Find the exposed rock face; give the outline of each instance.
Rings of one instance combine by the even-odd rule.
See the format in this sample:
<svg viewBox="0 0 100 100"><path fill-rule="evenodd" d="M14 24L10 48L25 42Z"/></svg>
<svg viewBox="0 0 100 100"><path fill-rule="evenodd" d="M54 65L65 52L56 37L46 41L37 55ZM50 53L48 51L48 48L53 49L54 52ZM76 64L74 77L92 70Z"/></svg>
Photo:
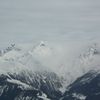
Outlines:
<svg viewBox="0 0 100 100"><path fill-rule="evenodd" d="M11 74L3 75L3 73L0 77L0 100L56 100L54 99L58 100L62 95L62 94L59 89L62 87L61 81L59 77L56 74L52 73L46 73L48 72L42 73L36 73L32 74L23 72L19 74Z"/></svg>

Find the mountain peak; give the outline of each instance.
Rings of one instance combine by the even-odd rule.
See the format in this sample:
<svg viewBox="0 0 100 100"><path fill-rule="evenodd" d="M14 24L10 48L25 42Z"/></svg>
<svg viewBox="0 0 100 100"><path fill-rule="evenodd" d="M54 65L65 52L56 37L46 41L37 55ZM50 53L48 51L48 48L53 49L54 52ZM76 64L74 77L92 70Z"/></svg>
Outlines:
<svg viewBox="0 0 100 100"><path fill-rule="evenodd" d="M40 46L46 46L46 41L41 41L40 44Z"/></svg>
<svg viewBox="0 0 100 100"><path fill-rule="evenodd" d="M11 44L11 45L4 49L0 50L0 56L2 56L9 52L15 48L15 44Z"/></svg>

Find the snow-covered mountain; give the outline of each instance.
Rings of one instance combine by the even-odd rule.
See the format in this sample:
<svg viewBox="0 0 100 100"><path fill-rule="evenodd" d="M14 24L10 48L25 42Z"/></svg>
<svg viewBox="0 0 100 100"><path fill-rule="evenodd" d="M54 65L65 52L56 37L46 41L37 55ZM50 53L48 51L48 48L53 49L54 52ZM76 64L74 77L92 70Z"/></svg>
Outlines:
<svg viewBox="0 0 100 100"><path fill-rule="evenodd" d="M80 77L74 82L68 86L65 93L64 94L64 95L61 100L99 100L100 98L100 70L92 70L88 72L81 77Z"/></svg>
<svg viewBox="0 0 100 100"><path fill-rule="evenodd" d="M0 56L0 63L1 67L3 66L3 68L0 69L4 69L4 71L7 70L12 70L10 71L17 69L22 70L24 69L36 71L37 70L48 70L46 71L50 70L55 72L59 74L58 72L60 71L56 71L58 65L59 66L62 64L60 63L61 57L60 59L59 55L62 51L57 47L49 45L49 43L45 41L41 41L40 43L37 43L31 46L26 46L28 47L24 49L22 45L22 47L17 45L16 47L15 43L13 46L12 43L10 47L6 47L9 48L10 48L10 50L8 49L4 49L4 51L2 50L0 51L4 52L6 50L6 52L1 55L3 56ZM5 67L8 66L10 67Z"/></svg>
<svg viewBox="0 0 100 100"><path fill-rule="evenodd" d="M62 95L61 91L60 93L60 89L62 86L62 81L55 73L49 72L34 72L34 73L26 71L23 71L23 72L16 74L18 73L12 73L14 74L9 73L0 75L0 100L52 100L59 99Z"/></svg>
<svg viewBox="0 0 100 100"><path fill-rule="evenodd" d="M4 52L0 58L0 63L1 71L4 72L8 71L13 72L14 70L18 72L18 70L20 71L24 69L34 71L44 70L48 71L48 70L57 74L61 76L66 77L66 79L68 83L69 84L78 77L84 74L94 67L94 66L98 66L99 62L98 59L100 58L99 51L100 53L100 48L96 43L92 45L86 47L82 47L86 49L81 49L80 52L77 53L75 52L74 54L71 54L70 50L72 49L71 47L71 46L67 48L55 45L51 45L49 42L45 41L41 41L40 43L34 43L34 45L29 46L28 45L26 49L20 46L13 44L10 45L12 46L6 47L8 48L0 51ZM74 57L73 55L78 54ZM68 52L68 48L71 48L69 50ZM72 61L69 59L73 59ZM70 65L68 64L73 63ZM68 77L65 76L68 75ZM69 53L66 53L67 52ZM62 55L64 56L61 56ZM70 57L71 56L73 57ZM57 70L58 69L60 70ZM77 69L79 70L76 70ZM74 72L76 73L73 73Z"/></svg>
<svg viewBox="0 0 100 100"><path fill-rule="evenodd" d="M32 67L32 69L35 69L35 65L37 67L38 66L42 66L41 62L39 61L40 60L36 58L37 55L39 59L41 55L41 57L44 57L46 55L47 56L50 51L49 48L44 47L46 46L42 47L43 43L41 43L35 47L33 47L29 50L24 50L21 48L19 48L14 45L13 44L13 48L11 44L11 47L7 47L11 49L7 49L2 50L3 53L1 57L0 58L1 63L3 63L5 67L6 63L7 63L8 66L14 66L11 64L13 64L17 67L16 65L19 64L22 66L24 66L27 70L28 67ZM20 67L21 69L24 67ZM46 53L47 53L47 54L43 54ZM6 50L6 53L5 51Z"/></svg>
<svg viewBox="0 0 100 100"><path fill-rule="evenodd" d="M34 46L30 49L24 50L21 48L16 47L16 45L13 46L10 50L6 49L8 50L3 54L0 57L0 95L0 100L54 100L60 98L62 95L61 89L63 88L63 78L52 70L45 66L45 64L41 62L45 59L45 62L53 53L53 49L48 46L44 42L40 42L38 45Z"/></svg>
<svg viewBox="0 0 100 100"><path fill-rule="evenodd" d="M95 68L99 70L99 67L95 67L100 65L99 64L100 52L100 47L96 44L91 45L93 46L88 46L85 48L80 50L80 53L78 50L77 56L73 56L70 51L71 49L66 48L62 46L54 45L51 44L46 41L42 41L31 46L27 46L27 48L23 48L23 46L19 46L14 44L10 44L12 45L6 49L1 50L0 63L0 92L0 100L48 100L58 100L66 98L65 93L64 93L69 86L73 83L74 85L75 80L80 77L87 73L91 70L95 70ZM69 63L72 61L72 66L69 66ZM75 60L68 60L69 59L74 59L75 57ZM82 98L86 98L83 95ZM68 55L72 55L72 58L70 56ZM67 52L69 53L65 53L65 51ZM3 51L7 50L6 51L6 52ZM76 95L77 94L73 95L76 96ZM86 99L81 99L84 100Z"/></svg>

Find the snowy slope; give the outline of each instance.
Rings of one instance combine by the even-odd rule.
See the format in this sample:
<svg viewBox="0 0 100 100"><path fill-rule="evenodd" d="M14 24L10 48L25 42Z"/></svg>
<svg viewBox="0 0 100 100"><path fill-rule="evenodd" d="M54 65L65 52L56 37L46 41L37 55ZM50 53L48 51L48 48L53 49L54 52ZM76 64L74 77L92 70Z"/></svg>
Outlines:
<svg viewBox="0 0 100 100"><path fill-rule="evenodd" d="M36 100L34 99L39 100L52 100L59 99L62 95L61 91L60 93L60 88L62 88L62 79L55 74L56 73L50 72L33 72L23 71L19 73L13 73L15 74L9 73L0 75L0 100Z"/></svg>
<svg viewBox="0 0 100 100"><path fill-rule="evenodd" d="M57 62L55 61L60 61L60 59L57 59L57 55L59 54L59 50L57 50L57 48L49 46L47 42L45 42L41 41L41 42L35 45L35 46L33 45L30 49L30 47L24 50L24 48L20 48L16 47L16 45L14 45L14 46L11 50L7 50L4 54L3 53L1 57L0 55L0 61L1 67L4 66L5 66L4 69L5 67L6 69L6 65L11 67L11 69L15 66L16 69L17 67L21 69L25 69L24 68L32 70L50 70L54 71L55 70L56 72L56 68L53 66L58 66ZM47 64L51 62L51 65ZM19 67L19 66L23 66L24 67ZM1 69L3 69L2 67Z"/></svg>
<svg viewBox="0 0 100 100"><path fill-rule="evenodd" d="M69 85L73 80L74 80L78 77L82 75L95 66L98 66L99 62L100 54L99 56L100 48L97 44L91 44L93 45L83 47L83 49L79 49L81 50L77 53L78 52L72 53L71 50L72 49L71 45L65 48L63 47L66 45L62 46L58 44L54 45L53 45L46 41L42 41L39 43L37 43L30 47L30 46L25 49L24 49L22 45L22 47L14 44L9 47L7 47L11 49L4 49L4 51L6 50L6 52L0 56L0 63L1 71L4 72L8 71L9 72L13 72L15 69L15 73L16 72L23 70L30 70L34 72L35 71L39 71L39 70L43 71L44 70L53 72L59 75L64 77ZM76 50L79 48L75 48Z"/></svg>
<svg viewBox="0 0 100 100"><path fill-rule="evenodd" d="M47 71L48 72L52 72L56 74L59 78L62 77L62 83L63 87L60 88L60 91L64 92L67 86L73 82L79 77L83 75L89 71L90 70L95 69L94 67L99 65L99 60L100 56L99 51L100 53L100 49L99 45L95 44L90 45L86 46L83 46L83 49L80 49L80 51L73 53L72 53L71 49L72 49L71 45L67 45L69 46L65 48L65 44L64 46L59 45L51 45L53 44L46 41L41 41L40 43L36 43L36 44L29 46L25 46L28 48L24 49L23 47L17 45L10 46L10 51L8 48L7 51L1 56L0 57L0 74L4 74L6 75L8 73L14 74L15 73L19 74L20 73L23 71L27 72L28 71L33 73L36 72L43 72ZM73 48L77 51L78 48ZM15 82L17 82L16 80Z"/></svg>
<svg viewBox="0 0 100 100"><path fill-rule="evenodd" d="M41 60L43 59L44 60L45 58L45 62L53 53L53 50L47 46L42 42L39 43L39 44L35 46L30 49L25 50L18 48L16 51L16 45L13 49L9 50L3 54L0 58L0 80L1 78L0 85L0 92L1 90L0 96L0 100L2 99L7 100L34 100L34 99L48 100L60 98L60 97L62 94L60 90L63 86L62 87L63 81L64 80L53 71L47 67L45 65ZM16 92L16 93L14 92L15 90ZM30 94L30 95L28 94L29 92ZM39 58L41 59L38 59ZM4 96L5 95L7 96Z"/></svg>
<svg viewBox="0 0 100 100"><path fill-rule="evenodd" d="M68 86L65 93L64 94L63 98L60 100L99 100L100 98L100 84L99 86L100 80L100 69L98 70L92 70L88 72L81 77L80 77L74 82Z"/></svg>

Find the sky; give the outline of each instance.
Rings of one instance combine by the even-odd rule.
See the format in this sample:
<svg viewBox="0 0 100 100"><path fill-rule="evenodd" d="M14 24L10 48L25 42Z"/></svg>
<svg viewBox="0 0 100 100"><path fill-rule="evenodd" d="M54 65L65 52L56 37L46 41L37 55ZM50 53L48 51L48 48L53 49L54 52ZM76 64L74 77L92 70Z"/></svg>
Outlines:
<svg viewBox="0 0 100 100"><path fill-rule="evenodd" d="M15 43L19 43L21 42L25 43L26 42L30 42L35 40L39 41L40 40L47 40L58 41L56 40L65 41L71 39L71 41L74 40L74 41L78 39L95 39L99 37L100 28L100 1L98 0L0 0L0 47L7 44L7 45L13 42Z"/></svg>

